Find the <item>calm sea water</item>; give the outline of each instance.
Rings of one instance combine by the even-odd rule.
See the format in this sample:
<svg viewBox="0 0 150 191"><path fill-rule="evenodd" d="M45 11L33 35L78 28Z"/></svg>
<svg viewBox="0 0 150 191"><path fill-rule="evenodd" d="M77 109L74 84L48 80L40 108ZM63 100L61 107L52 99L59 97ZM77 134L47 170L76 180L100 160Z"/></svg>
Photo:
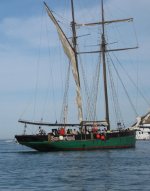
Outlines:
<svg viewBox="0 0 150 191"><path fill-rule="evenodd" d="M150 191L150 142L146 141L138 141L135 149L115 150L111 150L75 152L63 152L43 153L37 152L25 147L19 145L14 142L4 141L0 141L0 191L53 191L98 191L102 190L107 191L111 191L124 190L128 191L134 190L136 191L141 190Z"/></svg>

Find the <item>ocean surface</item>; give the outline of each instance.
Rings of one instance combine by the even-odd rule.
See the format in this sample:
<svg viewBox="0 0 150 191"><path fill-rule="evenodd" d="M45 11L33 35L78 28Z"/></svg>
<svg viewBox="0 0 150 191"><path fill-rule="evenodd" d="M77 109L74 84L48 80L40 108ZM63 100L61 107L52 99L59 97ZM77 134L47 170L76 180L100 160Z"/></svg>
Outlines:
<svg viewBox="0 0 150 191"><path fill-rule="evenodd" d="M41 153L22 146L17 144L13 141L9 140L0 140L0 191L71 191L121 191L128 191L135 190L150 191L150 141L137 141L135 149L113 150L85 151L63 152Z"/></svg>

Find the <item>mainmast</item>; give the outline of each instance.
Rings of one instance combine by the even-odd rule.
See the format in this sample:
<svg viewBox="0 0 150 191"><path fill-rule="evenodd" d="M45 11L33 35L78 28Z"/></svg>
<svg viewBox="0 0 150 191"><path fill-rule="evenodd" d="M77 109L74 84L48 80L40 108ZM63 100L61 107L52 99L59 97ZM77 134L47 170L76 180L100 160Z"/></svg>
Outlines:
<svg viewBox="0 0 150 191"><path fill-rule="evenodd" d="M101 46L102 56L103 72L104 85L104 89L105 105L105 118L108 124L107 129L110 130L109 115L108 97L107 84L107 79L106 64L106 56L105 58L106 51L106 47L105 32L105 24L104 15L103 0L101 0L102 8L102 35L101 37L102 41Z"/></svg>

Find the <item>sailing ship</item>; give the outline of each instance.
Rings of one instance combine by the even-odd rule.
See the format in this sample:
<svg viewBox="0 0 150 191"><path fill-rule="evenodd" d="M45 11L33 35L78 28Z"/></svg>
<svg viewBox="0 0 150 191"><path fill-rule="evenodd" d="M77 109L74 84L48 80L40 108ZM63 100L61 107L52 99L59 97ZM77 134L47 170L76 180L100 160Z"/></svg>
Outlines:
<svg viewBox="0 0 150 191"><path fill-rule="evenodd" d="M108 92L107 73L108 72L106 54L112 51L120 51L124 50L133 49L137 47L129 48L113 49L109 50L107 46L106 38L105 33L105 26L112 23L123 22L129 22L133 20L132 18L127 19L113 20L105 20L103 0L101 0L101 15L102 20L99 22L81 24L77 24L75 19L74 6L74 1L72 0L70 2L71 6L72 20L71 24L72 32L72 39L68 38L67 37L54 15L53 11L50 10L45 1L44 4L47 13L49 17L57 29L58 35L65 53L69 60L72 68L72 74L75 82L76 88L76 99L78 114L78 123L67 123L65 119L63 122L52 123L41 121L31 121L19 119L19 122L24 124L26 129L27 125L39 126L39 134L35 134L29 135L25 133L26 131L21 135L15 135L15 137L20 144L34 149L40 151L68 151L85 150L108 149L116 149L131 148L135 147L136 140L135 137L135 131L124 127L124 124L119 121L117 122L115 130L112 129L110 121L109 100ZM104 105L105 107L104 111L105 115L104 120L96 120L95 114L93 113L94 117L90 120L84 117L83 112L83 108L81 92L81 85L79 67L79 58L80 54L90 54L93 56L96 54L100 55L101 60L100 60L103 70ZM78 49L78 37L76 31L78 27L94 26L93 25L101 26L102 30L100 37L101 40L100 45L100 49L95 51L79 52ZM48 126L50 129L50 133L45 133L42 129L44 126Z"/></svg>

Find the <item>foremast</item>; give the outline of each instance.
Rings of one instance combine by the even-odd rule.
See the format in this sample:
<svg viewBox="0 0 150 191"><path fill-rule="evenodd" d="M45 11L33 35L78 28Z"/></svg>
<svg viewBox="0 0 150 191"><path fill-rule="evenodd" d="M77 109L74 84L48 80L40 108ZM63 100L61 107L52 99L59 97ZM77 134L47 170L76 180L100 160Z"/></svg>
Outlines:
<svg viewBox="0 0 150 191"><path fill-rule="evenodd" d="M73 47L75 55L76 66L78 78L79 88L81 90L80 80L79 69L78 62L77 47L77 42L76 27L75 18L74 9L74 5L73 0L71 0L71 4L72 20L71 24L72 30L72 39ZM82 104L82 99L80 94L81 107L79 113L80 111L80 115L79 120L81 123L83 120Z"/></svg>
<svg viewBox="0 0 150 191"><path fill-rule="evenodd" d="M107 50L106 47L105 32L105 26L104 22L105 24L104 15L103 0L101 0L102 7L101 5L101 7L102 11L101 9L102 13L102 29L101 42L102 40L101 45L102 56L103 72L104 85L104 89L105 105L105 120L107 121L108 127L107 125L107 130L110 130L109 114L108 96L107 85L107 79L106 64L106 56L105 58L106 50Z"/></svg>

